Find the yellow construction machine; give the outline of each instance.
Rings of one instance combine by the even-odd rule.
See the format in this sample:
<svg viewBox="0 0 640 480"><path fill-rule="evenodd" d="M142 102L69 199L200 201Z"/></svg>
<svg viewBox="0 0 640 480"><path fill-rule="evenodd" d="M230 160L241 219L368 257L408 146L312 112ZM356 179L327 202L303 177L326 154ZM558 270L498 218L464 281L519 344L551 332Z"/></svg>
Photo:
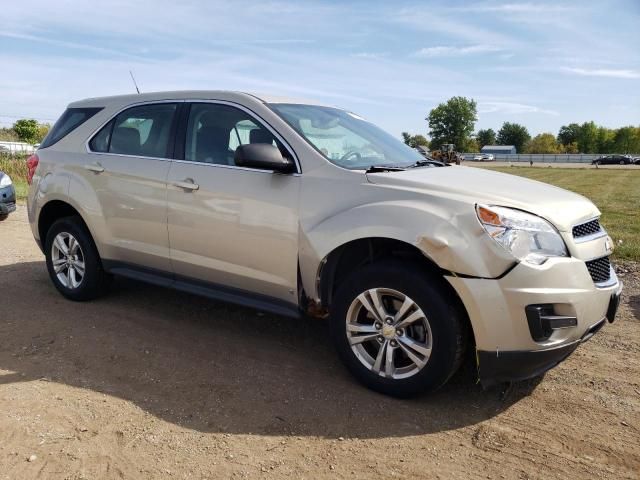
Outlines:
<svg viewBox="0 0 640 480"><path fill-rule="evenodd" d="M465 158L463 155L455 151L455 144L443 144L439 150L434 150L430 152L430 156L434 159L448 164L454 163L460 165L461 161Z"/></svg>

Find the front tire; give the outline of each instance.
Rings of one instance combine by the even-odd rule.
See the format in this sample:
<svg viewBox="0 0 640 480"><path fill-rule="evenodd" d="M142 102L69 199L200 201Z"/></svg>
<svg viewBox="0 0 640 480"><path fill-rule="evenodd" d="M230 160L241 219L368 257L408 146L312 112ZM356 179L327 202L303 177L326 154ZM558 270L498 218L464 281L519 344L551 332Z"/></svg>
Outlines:
<svg viewBox="0 0 640 480"><path fill-rule="evenodd" d="M396 261L385 261L366 266L350 275L338 289L331 310L331 336L343 363L358 380L371 389L391 396L404 397L434 391L445 383L455 372L461 364L467 338L467 328L457 302L441 278L419 269L409 263Z"/></svg>
<svg viewBox="0 0 640 480"><path fill-rule="evenodd" d="M103 270L97 250L89 232L79 217L68 217L56 220L46 233L45 250L47 268L51 279L58 291L68 299L76 301L84 301L93 299L103 294L107 287L109 275Z"/></svg>

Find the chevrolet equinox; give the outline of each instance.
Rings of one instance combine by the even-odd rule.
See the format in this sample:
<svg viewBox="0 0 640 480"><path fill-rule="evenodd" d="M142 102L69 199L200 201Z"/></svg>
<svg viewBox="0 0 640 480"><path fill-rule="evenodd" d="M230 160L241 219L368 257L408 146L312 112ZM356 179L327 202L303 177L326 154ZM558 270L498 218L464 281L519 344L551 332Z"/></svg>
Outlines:
<svg viewBox="0 0 640 480"><path fill-rule="evenodd" d="M479 379L484 386L534 377L557 365L615 316L622 287L609 260L613 244L599 221L600 211L585 197L546 184L482 169L445 165L426 158L354 113L320 104L234 92L184 91L85 99L70 105L28 162L28 213L33 235L44 253L51 281L63 296L78 302L101 295L114 274L288 316L327 316L332 339L342 361L356 378L374 390L398 397L438 389L455 373L468 349L474 353Z"/></svg>

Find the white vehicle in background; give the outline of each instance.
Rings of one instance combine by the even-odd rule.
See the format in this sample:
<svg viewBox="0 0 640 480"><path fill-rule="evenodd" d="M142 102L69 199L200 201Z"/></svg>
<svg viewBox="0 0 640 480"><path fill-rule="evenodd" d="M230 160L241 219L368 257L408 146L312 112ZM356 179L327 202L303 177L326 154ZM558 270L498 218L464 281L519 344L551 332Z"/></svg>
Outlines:
<svg viewBox="0 0 640 480"><path fill-rule="evenodd" d="M473 161L494 161L495 159L494 155L492 154L477 154L473 156Z"/></svg>

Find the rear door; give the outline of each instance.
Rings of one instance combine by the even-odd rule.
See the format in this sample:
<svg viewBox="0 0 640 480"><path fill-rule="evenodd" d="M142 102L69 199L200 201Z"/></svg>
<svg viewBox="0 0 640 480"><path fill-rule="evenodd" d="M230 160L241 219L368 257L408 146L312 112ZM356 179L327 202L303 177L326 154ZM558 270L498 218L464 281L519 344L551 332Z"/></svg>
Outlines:
<svg viewBox="0 0 640 480"><path fill-rule="evenodd" d="M299 175L284 175L262 170L238 167L234 163L234 150L242 143L270 143L278 146L285 155L294 156L273 131L245 108L222 103L193 103L185 113L185 129L178 134L177 157L172 163L168 179L168 228L173 268L176 275L277 298L292 303L297 303L298 213Z"/></svg>
<svg viewBox="0 0 640 480"><path fill-rule="evenodd" d="M169 272L171 268L167 229L167 193L166 182L173 150L178 106L179 102L162 102L131 107L121 112L101 129L89 142L88 162L84 167L86 176L97 196L106 227L103 257L108 260L115 260Z"/></svg>

